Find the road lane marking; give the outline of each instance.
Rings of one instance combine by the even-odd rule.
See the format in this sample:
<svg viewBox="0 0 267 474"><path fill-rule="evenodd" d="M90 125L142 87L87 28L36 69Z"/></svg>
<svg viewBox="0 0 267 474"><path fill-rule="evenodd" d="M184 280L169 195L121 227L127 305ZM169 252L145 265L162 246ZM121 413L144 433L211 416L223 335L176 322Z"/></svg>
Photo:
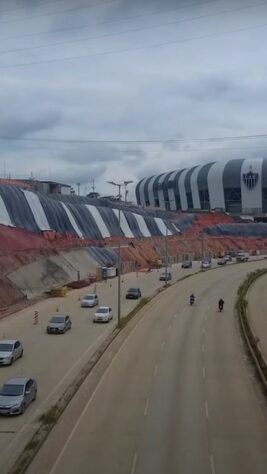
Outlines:
<svg viewBox="0 0 267 474"><path fill-rule="evenodd" d="M202 328L202 333L205 334L206 330L205 331L205 327Z"/></svg>
<svg viewBox="0 0 267 474"><path fill-rule="evenodd" d="M204 366L202 369L203 380L204 379L206 378L206 371Z"/></svg>
<svg viewBox="0 0 267 474"><path fill-rule="evenodd" d="M144 412L144 416L146 416L148 412L149 404L150 400L151 399L147 398Z"/></svg>
<svg viewBox="0 0 267 474"><path fill-rule="evenodd" d="M172 326L171 325L168 327L168 331L170 331Z"/></svg>
<svg viewBox="0 0 267 474"><path fill-rule="evenodd" d="M154 374L154 378L157 374L158 368L158 365L156 365L154 369L153 376Z"/></svg>
<svg viewBox="0 0 267 474"><path fill-rule="evenodd" d="M165 347L165 343L166 344L164 340L161 345L161 351L163 351Z"/></svg>
<svg viewBox="0 0 267 474"><path fill-rule="evenodd" d="M143 316L137 323L125 340L106 369L99 381L96 387L77 420L69 435L64 444L52 468L49 472L49 474L54 474L57 467L63 456L65 452L67 447L72 439L80 423L83 419L87 410L94 399L98 391L101 387L103 383L109 372L113 366L114 362L118 359L120 354L124 348L128 341L135 333L141 324L144 320Z"/></svg>
<svg viewBox="0 0 267 474"><path fill-rule="evenodd" d="M211 474L215 474L216 473L215 468L214 458L213 455L210 455L210 462L211 470Z"/></svg>
<svg viewBox="0 0 267 474"><path fill-rule="evenodd" d="M205 347L203 343L201 348L202 352L203 354L205 350Z"/></svg>
<svg viewBox="0 0 267 474"><path fill-rule="evenodd" d="M209 416L208 403L206 399L205 402L205 411L206 417L208 420Z"/></svg>
<svg viewBox="0 0 267 474"><path fill-rule="evenodd" d="M130 474L135 474L136 467L138 458L138 454L136 452L134 455L131 469Z"/></svg>

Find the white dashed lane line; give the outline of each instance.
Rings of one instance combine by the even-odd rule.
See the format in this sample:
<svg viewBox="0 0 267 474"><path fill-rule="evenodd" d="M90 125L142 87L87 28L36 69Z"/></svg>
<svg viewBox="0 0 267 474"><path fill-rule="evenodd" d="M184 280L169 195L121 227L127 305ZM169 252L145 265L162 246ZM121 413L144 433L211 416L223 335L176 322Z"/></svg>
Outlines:
<svg viewBox="0 0 267 474"><path fill-rule="evenodd" d="M146 416L148 412L149 404L150 400L151 399L147 398L144 411L144 416Z"/></svg>
<svg viewBox="0 0 267 474"><path fill-rule="evenodd" d="M158 370L158 366L157 364L154 368L154 373L153 371L154 378L157 374Z"/></svg>
<svg viewBox="0 0 267 474"><path fill-rule="evenodd" d="M137 463L138 458L138 454L136 452L134 455L132 464L130 474L135 474Z"/></svg>
<svg viewBox="0 0 267 474"><path fill-rule="evenodd" d="M216 474L215 467L214 459L213 455L210 455L210 462L211 470L211 474Z"/></svg>
<svg viewBox="0 0 267 474"><path fill-rule="evenodd" d="M209 418L209 414L208 403L206 399L205 404L205 410L206 418L208 419Z"/></svg>

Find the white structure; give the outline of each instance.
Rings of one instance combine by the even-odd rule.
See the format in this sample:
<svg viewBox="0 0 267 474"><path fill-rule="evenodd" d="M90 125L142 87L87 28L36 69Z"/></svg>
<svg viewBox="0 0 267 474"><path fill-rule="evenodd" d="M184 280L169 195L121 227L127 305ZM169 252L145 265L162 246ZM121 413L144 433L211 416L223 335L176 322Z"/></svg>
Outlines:
<svg viewBox="0 0 267 474"><path fill-rule="evenodd" d="M136 191L137 203L144 206L157 207L165 209L188 211L189 210L206 210L219 209L227 212L239 214L256 214L267 213L267 157L251 159L235 159L224 162L214 162L164 174L143 179L137 184Z"/></svg>

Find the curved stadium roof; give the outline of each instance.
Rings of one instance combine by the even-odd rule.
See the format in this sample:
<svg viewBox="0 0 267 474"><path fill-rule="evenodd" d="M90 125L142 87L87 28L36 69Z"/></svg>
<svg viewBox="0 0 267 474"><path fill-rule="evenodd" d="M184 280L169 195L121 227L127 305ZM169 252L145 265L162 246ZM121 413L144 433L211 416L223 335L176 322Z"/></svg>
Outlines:
<svg viewBox="0 0 267 474"><path fill-rule="evenodd" d="M192 210L201 210L220 209L228 212L248 214L267 212L267 158L252 158L248 159L234 159L223 162L213 162L152 176L141 180L136 186L136 197L138 205L185 211Z"/></svg>

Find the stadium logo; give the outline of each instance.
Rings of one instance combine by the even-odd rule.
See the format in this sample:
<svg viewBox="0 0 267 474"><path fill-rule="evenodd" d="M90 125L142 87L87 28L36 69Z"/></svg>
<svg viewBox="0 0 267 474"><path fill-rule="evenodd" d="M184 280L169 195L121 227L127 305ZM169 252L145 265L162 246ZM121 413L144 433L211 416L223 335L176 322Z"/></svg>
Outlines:
<svg viewBox="0 0 267 474"><path fill-rule="evenodd" d="M252 168L253 167L250 167L250 171L248 173L244 173L243 176L243 181L249 190L252 190L256 185L258 181L259 175L258 173L253 173Z"/></svg>

